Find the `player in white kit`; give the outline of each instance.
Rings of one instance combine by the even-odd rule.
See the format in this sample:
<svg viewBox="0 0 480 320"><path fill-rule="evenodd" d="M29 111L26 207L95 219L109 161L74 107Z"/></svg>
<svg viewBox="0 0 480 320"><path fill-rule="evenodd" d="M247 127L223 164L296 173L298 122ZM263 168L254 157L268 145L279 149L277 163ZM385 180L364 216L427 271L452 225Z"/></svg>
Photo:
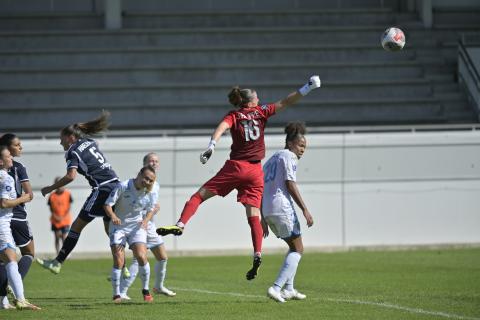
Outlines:
<svg viewBox="0 0 480 320"><path fill-rule="evenodd" d="M151 250L155 257L156 261L154 268L155 273L153 292L156 294L162 294L171 297L175 296L177 294L164 286L168 256L166 250L163 239L158 233L157 235L155 223L149 219L147 227L147 248ZM122 299L128 300L130 299L127 294L128 289L134 281L138 272L138 261L134 258L129 268L130 277L122 277L120 285L120 295ZM150 152L143 157L143 166L151 166L157 171L159 168L159 159L157 153ZM158 199L159 193L159 184L157 178L152 189L152 193L155 199ZM157 213L160 207L158 201L154 211Z"/></svg>
<svg viewBox="0 0 480 320"><path fill-rule="evenodd" d="M275 301L282 302L292 299L302 300L307 296L299 292L294 287L294 279L303 250L303 246L299 222L295 210L293 200L300 207L306 220L308 228L313 225L313 219L301 196L296 183L297 163L306 150L305 125L299 122L288 123L285 129L286 137L285 149L276 152L264 165L264 190L262 202L262 225L265 237L269 235L268 226L278 238L282 239L288 244L289 249L276 280L268 290L267 295Z"/></svg>
<svg viewBox="0 0 480 320"><path fill-rule="evenodd" d="M147 257L147 225L154 213L157 201L152 192L151 192L156 178L155 169L149 166L142 168L135 179L131 179L121 182L111 193L105 203L104 207L106 215L111 219L109 229L110 244L114 260L114 264L112 269L111 278L113 293L113 301L116 303L121 302L120 291L120 280L123 264L124 266L124 250L127 243L133 252L134 256L138 261L139 265L139 271L142 282L142 293L145 302L152 302L153 298L149 291L150 268ZM144 211L148 212L144 217L143 213Z"/></svg>
<svg viewBox="0 0 480 320"><path fill-rule="evenodd" d="M24 194L17 198L14 179L6 171L13 166L13 158L6 146L0 146L0 260L5 266L9 283L11 286L15 295L15 299L14 303L16 308L20 310L24 309L39 310L40 308L32 304L25 299L23 283L21 276L18 270L18 268L15 243L11 231L10 225L13 214L13 208L20 204L32 201L32 195L28 193ZM4 297L0 297L2 300L2 308L12 308L9 303L3 304Z"/></svg>

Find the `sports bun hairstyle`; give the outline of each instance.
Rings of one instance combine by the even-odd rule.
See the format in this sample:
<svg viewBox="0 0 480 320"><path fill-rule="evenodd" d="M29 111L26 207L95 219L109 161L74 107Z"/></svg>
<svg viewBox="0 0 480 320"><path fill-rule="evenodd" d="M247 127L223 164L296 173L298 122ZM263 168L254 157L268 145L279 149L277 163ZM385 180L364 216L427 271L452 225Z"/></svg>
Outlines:
<svg viewBox="0 0 480 320"><path fill-rule="evenodd" d="M235 107L240 108L249 102L252 101L255 91L250 89L242 89L238 86L234 86L228 95L229 102Z"/></svg>
<svg viewBox="0 0 480 320"><path fill-rule="evenodd" d="M86 136L90 136L97 133L105 131L109 126L108 120L110 113L104 110L96 119L86 122L82 123L78 123L72 124L66 127L61 130L61 135L69 136L73 134L77 138L81 138Z"/></svg>
<svg viewBox="0 0 480 320"><path fill-rule="evenodd" d="M284 130L284 131L286 135L286 142L285 148L288 148L288 142L292 142L299 138L303 137L306 133L306 126L304 122L297 121L295 122L289 122L286 126Z"/></svg>

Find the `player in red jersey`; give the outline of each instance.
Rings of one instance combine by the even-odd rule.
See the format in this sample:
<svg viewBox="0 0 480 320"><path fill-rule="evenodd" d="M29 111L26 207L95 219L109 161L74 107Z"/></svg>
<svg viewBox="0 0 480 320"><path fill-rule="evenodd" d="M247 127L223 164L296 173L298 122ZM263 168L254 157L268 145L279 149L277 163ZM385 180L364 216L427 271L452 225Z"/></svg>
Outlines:
<svg viewBox="0 0 480 320"><path fill-rule="evenodd" d="M225 196L234 189L238 190L237 201L243 204L246 210L247 219L250 226L254 252L253 267L245 274L248 281L256 277L261 261L262 237L263 233L260 221L260 209L264 184L261 161L265 156L264 129L269 117L295 103L312 90L321 87L320 77L316 75L311 77L307 83L297 91L290 93L287 97L272 104L260 105L256 91L251 89L241 89L235 86L228 95L229 101L236 109L229 112L218 125L212 136L207 149L199 155L201 163L205 164L213 154L215 146L224 132L229 128L233 141L231 148L230 158L219 172L202 186L187 202L176 225L157 228L157 233L163 236L168 234L181 235L186 224L196 211L202 202L216 195Z"/></svg>

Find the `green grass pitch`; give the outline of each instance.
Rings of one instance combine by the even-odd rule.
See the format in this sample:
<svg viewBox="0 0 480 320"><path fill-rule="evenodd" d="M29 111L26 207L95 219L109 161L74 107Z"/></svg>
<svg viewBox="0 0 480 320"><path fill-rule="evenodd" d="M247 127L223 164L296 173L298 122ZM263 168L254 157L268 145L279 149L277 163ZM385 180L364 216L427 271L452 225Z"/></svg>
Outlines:
<svg viewBox="0 0 480 320"><path fill-rule="evenodd" d="M282 261L283 255L265 255L258 279L249 282L245 280L245 274L251 263L251 258L244 256L200 257L170 257L166 286L178 292L176 297L155 296L152 304L143 303L138 279L129 292L132 302L115 305L111 302L111 284L106 280L111 268L111 260L68 260L59 275L54 275L36 265L32 266L25 282L27 298L44 309L36 312L28 311L0 310L0 319L220 319L455 319L480 319L480 248L465 249L418 250L412 251L358 251L331 253L306 253L301 261L295 283L296 288L307 295L307 301L290 301L284 304L280 304L266 298L266 291L275 278ZM153 259L149 260L153 270Z"/></svg>

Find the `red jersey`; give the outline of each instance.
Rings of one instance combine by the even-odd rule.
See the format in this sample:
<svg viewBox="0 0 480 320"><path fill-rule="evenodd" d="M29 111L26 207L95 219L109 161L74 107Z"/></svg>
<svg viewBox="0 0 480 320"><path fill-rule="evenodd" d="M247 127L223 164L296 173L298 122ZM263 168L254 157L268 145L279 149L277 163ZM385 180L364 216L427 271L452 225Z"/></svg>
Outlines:
<svg viewBox="0 0 480 320"><path fill-rule="evenodd" d="M233 142L231 147L230 160L236 160L257 161L262 160L265 156L264 129L268 118L275 114L275 104L269 104L267 105L257 106L253 108L241 108L237 110L232 110L224 117L223 121L227 122L230 126L230 131Z"/></svg>

